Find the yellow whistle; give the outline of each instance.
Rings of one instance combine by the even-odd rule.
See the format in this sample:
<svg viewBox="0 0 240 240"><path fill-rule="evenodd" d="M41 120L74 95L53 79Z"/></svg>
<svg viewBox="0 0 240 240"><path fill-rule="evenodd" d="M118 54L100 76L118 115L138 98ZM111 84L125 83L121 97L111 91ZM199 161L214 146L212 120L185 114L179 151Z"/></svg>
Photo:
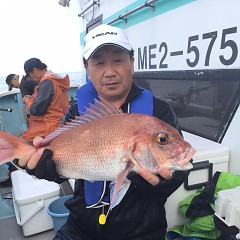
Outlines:
<svg viewBox="0 0 240 240"><path fill-rule="evenodd" d="M105 214L101 214L99 217L99 224L104 225L106 222L106 215Z"/></svg>

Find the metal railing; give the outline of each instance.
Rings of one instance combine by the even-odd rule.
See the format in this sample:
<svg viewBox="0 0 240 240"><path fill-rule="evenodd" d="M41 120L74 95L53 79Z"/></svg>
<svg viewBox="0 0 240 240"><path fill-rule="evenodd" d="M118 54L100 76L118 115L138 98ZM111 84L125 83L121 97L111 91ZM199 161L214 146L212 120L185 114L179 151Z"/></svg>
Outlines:
<svg viewBox="0 0 240 240"><path fill-rule="evenodd" d="M91 4L85 9L80 13L78 15L79 17L83 17L84 19L84 13L88 10L95 5L101 6L100 5L99 0L94 0L92 4Z"/></svg>
<svg viewBox="0 0 240 240"><path fill-rule="evenodd" d="M155 8L155 4L156 0L151 0L147 1L143 4L138 7L137 7L130 11L128 11L125 13L120 15L120 16L113 20L107 23L107 24L111 24L117 21L121 20L125 20L126 24L127 22L127 16L128 16L140 10L145 7L151 7L154 12Z"/></svg>

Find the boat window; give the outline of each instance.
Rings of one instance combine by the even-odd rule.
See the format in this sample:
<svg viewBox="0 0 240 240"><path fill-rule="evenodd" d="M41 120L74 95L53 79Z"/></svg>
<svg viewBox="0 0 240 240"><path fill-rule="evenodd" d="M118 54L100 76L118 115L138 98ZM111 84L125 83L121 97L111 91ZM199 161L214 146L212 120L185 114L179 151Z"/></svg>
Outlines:
<svg viewBox="0 0 240 240"><path fill-rule="evenodd" d="M183 130L206 138L220 143L230 123L234 113L239 103L240 95L240 70L232 69L226 69L224 70L185 71L163 72L139 72L134 75L134 80L137 84L150 90L151 90L156 97L167 101L171 105L178 117L180 126Z"/></svg>

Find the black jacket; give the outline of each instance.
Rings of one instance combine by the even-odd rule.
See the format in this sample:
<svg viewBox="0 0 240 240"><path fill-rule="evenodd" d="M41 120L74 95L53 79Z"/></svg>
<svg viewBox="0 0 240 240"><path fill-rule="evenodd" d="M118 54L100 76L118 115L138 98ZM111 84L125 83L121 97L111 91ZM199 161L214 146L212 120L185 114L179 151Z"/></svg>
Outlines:
<svg viewBox="0 0 240 240"><path fill-rule="evenodd" d="M70 214L67 223L58 234L60 237L55 239L68 239L91 240L164 240L167 225L164 206L167 199L183 182L188 172L175 172L172 180L167 181L163 180L159 185L153 186L141 178L138 174L131 173L127 176L131 180L131 184L126 194L119 204L109 213L105 226L98 223L99 216L102 212L104 208L95 208L87 209L85 205L83 180L76 180L75 186L74 197L66 202L66 207L70 210ZM154 110L153 115L178 129L177 120L173 111L169 104L164 101L154 98L153 108ZM127 112L127 104L137 95L142 91L135 85L133 85L125 104L122 107L122 111ZM69 112L70 115L76 113L76 105ZM73 238L65 238L64 231L68 232ZM105 207L104 211L105 215L109 207ZM67 120L75 116L66 117Z"/></svg>
<svg viewBox="0 0 240 240"><path fill-rule="evenodd" d="M34 89L38 84L37 82L25 76L23 76L20 83L20 89L22 97L24 97L26 95L32 95L34 93Z"/></svg>

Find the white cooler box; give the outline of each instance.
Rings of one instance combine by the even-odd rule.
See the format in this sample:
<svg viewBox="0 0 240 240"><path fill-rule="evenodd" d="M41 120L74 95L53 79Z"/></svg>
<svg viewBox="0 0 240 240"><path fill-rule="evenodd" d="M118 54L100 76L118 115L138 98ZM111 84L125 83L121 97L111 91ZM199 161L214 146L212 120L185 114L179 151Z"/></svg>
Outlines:
<svg viewBox="0 0 240 240"><path fill-rule="evenodd" d="M218 192L217 200L215 202L215 215L228 226L236 226L239 230L240 228L240 186L239 186L232 189L222 190Z"/></svg>
<svg viewBox="0 0 240 240"><path fill-rule="evenodd" d="M11 176L13 189L12 193L15 213L18 225L22 226L24 236L28 236L31 235L48 230L53 228L53 222L51 216L48 215L47 210L49 204L56 199L59 198L60 192L60 188L57 183L51 182L45 180L41 180L29 175L22 171L19 170L12 172Z"/></svg>
<svg viewBox="0 0 240 240"><path fill-rule="evenodd" d="M196 187L201 189L201 185L206 184L209 180L209 176L214 174L217 171L223 172L228 172L229 152L229 148L225 146L220 144L198 136L185 132L183 132L184 139L190 143L197 151L194 157L193 156L193 161L196 167L193 171L190 172L187 183L188 190L187 191L183 185L175 192L169 197L165 205L166 209L166 215L168 223L168 229L180 225L184 224L189 220L182 216L178 209L180 201L184 199L195 192L197 190L191 190Z"/></svg>

